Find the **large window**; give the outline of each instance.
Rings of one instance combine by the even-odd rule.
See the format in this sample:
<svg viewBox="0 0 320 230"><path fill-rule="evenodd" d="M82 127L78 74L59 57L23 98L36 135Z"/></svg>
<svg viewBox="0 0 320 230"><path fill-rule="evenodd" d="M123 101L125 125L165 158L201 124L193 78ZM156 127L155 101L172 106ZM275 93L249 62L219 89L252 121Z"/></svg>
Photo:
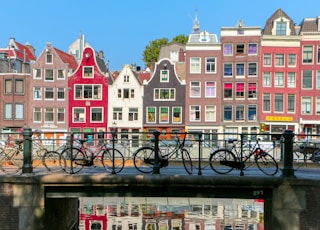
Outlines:
<svg viewBox="0 0 320 230"><path fill-rule="evenodd" d="M258 52L257 53L258 47L257 49L258 45L257 44L249 43L248 46L248 54L251 55L257 54Z"/></svg>
<svg viewBox="0 0 320 230"><path fill-rule="evenodd" d="M48 100L53 100L54 98L54 93L53 88L49 87L48 87L46 88L45 89L45 99Z"/></svg>
<svg viewBox="0 0 320 230"><path fill-rule="evenodd" d="M244 83L236 83L236 98L244 98L244 92L245 86L244 88Z"/></svg>
<svg viewBox="0 0 320 230"><path fill-rule="evenodd" d="M200 106L196 105L191 105L190 108L190 121L200 121Z"/></svg>
<svg viewBox="0 0 320 230"><path fill-rule="evenodd" d="M264 66L271 66L271 54L264 54L264 58L263 63Z"/></svg>
<svg viewBox="0 0 320 230"><path fill-rule="evenodd" d="M201 73L201 61L200 57L191 57L190 60L190 73Z"/></svg>
<svg viewBox="0 0 320 230"><path fill-rule="evenodd" d="M288 84L287 82L289 88L293 88L296 87L296 76L295 72L289 72L288 75L288 82L287 80Z"/></svg>
<svg viewBox="0 0 320 230"><path fill-rule="evenodd" d="M224 83L224 98L227 99L231 99L232 97L233 92L232 87L232 83Z"/></svg>
<svg viewBox="0 0 320 230"><path fill-rule="evenodd" d="M54 79L53 73L53 69L45 69L45 80L48 81L53 81Z"/></svg>
<svg viewBox="0 0 320 230"><path fill-rule="evenodd" d="M274 110L276 112L283 112L284 110L283 95L284 94L275 94Z"/></svg>
<svg viewBox="0 0 320 230"><path fill-rule="evenodd" d="M129 113L128 115L129 121L137 121L138 119L138 108L129 108Z"/></svg>
<svg viewBox="0 0 320 230"><path fill-rule="evenodd" d="M155 101L159 100L163 101L170 100L175 100L175 88L155 88L154 91L154 99Z"/></svg>
<svg viewBox="0 0 320 230"><path fill-rule="evenodd" d="M60 100L64 100L65 98L65 89L63 88L58 88L57 91L57 96L58 98L56 99Z"/></svg>
<svg viewBox="0 0 320 230"><path fill-rule="evenodd" d="M42 113L41 108L35 107L37 108L33 108L33 121L36 122L41 122L42 120Z"/></svg>
<svg viewBox="0 0 320 230"><path fill-rule="evenodd" d="M236 76L241 76L241 77L245 75L245 64L243 63L237 63L236 66Z"/></svg>
<svg viewBox="0 0 320 230"><path fill-rule="evenodd" d="M316 115L320 115L320 96L318 97L316 97Z"/></svg>
<svg viewBox="0 0 320 230"><path fill-rule="evenodd" d="M256 121L257 117L256 118L257 114L257 106L253 104L249 104L251 105L248 105L248 121Z"/></svg>
<svg viewBox="0 0 320 230"><path fill-rule="evenodd" d="M303 46L303 63L313 63L313 46Z"/></svg>
<svg viewBox="0 0 320 230"><path fill-rule="evenodd" d="M310 70L303 70L302 75L302 88L305 89L310 89L314 88L312 86L312 71Z"/></svg>
<svg viewBox="0 0 320 230"><path fill-rule="evenodd" d="M91 122L102 122L103 120L103 108L99 108L93 107L95 108L90 108L91 112Z"/></svg>
<svg viewBox="0 0 320 230"><path fill-rule="evenodd" d="M225 78L227 76L232 76L233 74L232 67L232 63L224 63L224 74Z"/></svg>
<svg viewBox="0 0 320 230"><path fill-rule="evenodd" d="M305 114L310 115L312 112L311 107L312 109L312 98L310 97L302 97L301 105L302 105L301 109L302 114Z"/></svg>
<svg viewBox="0 0 320 230"><path fill-rule="evenodd" d="M253 76L257 76L257 63L248 63L248 75L252 77Z"/></svg>
<svg viewBox="0 0 320 230"><path fill-rule="evenodd" d="M320 89L320 71L317 71L317 75L316 84L316 89Z"/></svg>
<svg viewBox="0 0 320 230"><path fill-rule="evenodd" d="M244 119L244 105L236 105L236 121L243 121Z"/></svg>
<svg viewBox="0 0 320 230"><path fill-rule="evenodd" d="M248 98L251 98L256 99L257 97L257 83L253 82L254 83L248 83Z"/></svg>
<svg viewBox="0 0 320 230"><path fill-rule="evenodd" d="M225 56L228 56L233 54L233 48L232 50L233 45L231 44L224 44L223 47L223 51Z"/></svg>
<svg viewBox="0 0 320 230"><path fill-rule="evenodd" d="M205 84L205 97L209 98L212 97L216 97L216 82L210 81L209 82L205 82L206 86Z"/></svg>
<svg viewBox="0 0 320 230"><path fill-rule="evenodd" d="M12 119L12 114L13 110L12 105L11 103L6 103L5 105L5 109L4 113L5 111L4 115L4 119Z"/></svg>
<svg viewBox="0 0 320 230"><path fill-rule="evenodd" d="M57 111L58 109L57 114L57 122L62 123L66 122L65 121L65 108L58 108Z"/></svg>
<svg viewBox="0 0 320 230"><path fill-rule="evenodd" d="M296 66L296 54L289 54L288 57L288 66L291 67Z"/></svg>
<svg viewBox="0 0 320 230"><path fill-rule="evenodd" d="M36 68L35 70L34 68L34 76L33 74L34 79L41 79L41 69L40 68Z"/></svg>
<svg viewBox="0 0 320 230"><path fill-rule="evenodd" d="M266 87L270 87L271 85L271 73L269 72L264 72L263 75L263 86Z"/></svg>
<svg viewBox="0 0 320 230"><path fill-rule="evenodd" d="M147 123L155 123L156 121L156 108L154 107L147 107Z"/></svg>
<svg viewBox="0 0 320 230"><path fill-rule="evenodd" d="M54 109L52 108L45 108L44 111L44 121L48 123L53 123L54 121Z"/></svg>
<svg viewBox="0 0 320 230"><path fill-rule="evenodd" d="M279 21L277 22L276 23L276 35L286 35L287 24L288 23L283 21Z"/></svg>
<svg viewBox="0 0 320 230"><path fill-rule="evenodd" d="M167 107L160 107L159 110L160 108L159 119L159 123L168 123L169 121L169 108Z"/></svg>
<svg viewBox="0 0 320 230"><path fill-rule="evenodd" d="M212 122L210 121L216 121L216 106L214 105L206 105L205 108L205 121L210 122L208 121Z"/></svg>
<svg viewBox="0 0 320 230"><path fill-rule="evenodd" d="M232 105L224 105L224 121L232 121Z"/></svg>
<svg viewBox="0 0 320 230"><path fill-rule="evenodd" d="M265 93L264 95L263 93L263 112L270 112L271 110L271 100L270 95L269 93Z"/></svg>
<svg viewBox="0 0 320 230"><path fill-rule="evenodd" d="M216 58L214 57L207 57L206 60L206 73L216 73Z"/></svg>
<svg viewBox="0 0 320 230"><path fill-rule="evenodd" d="M180 107L172 107L172 123L182 123L182 108Z"/></svg>
<svg viewBox="0 0 320 230"><path fill-rule="evenodd" d="M275 74L275 78L274 83L275 87L284 87L284 73L282 72L276 72Z"/></svg>
<svg viewBox="0 0 320 230"><path fill-rule="evenodd" d="M199 97L202 95L200 94L201 92L200 82L198 81L191 81L190 84L190 97Z"/></svg>
<svg viewBox="0 0 320 230"><path fill-rule="evenodd" d="M236 53L237 55L241 55L245 53L245 44L236 44Z"/></svg>
<svg viewBox="0 0 320 230"><path fill-rule="evenodd" d="M295 95L293 94L289 94L288 97L288 112L295 112Z"/></svg>
<svg viewBox="0 0 320 230"><path fill-rule="evenodd" d="M114 107L113 110L113 120L122 120L122 108L120 107Z"/></svg>
<svg viewBox="0 0 320 230"><path fill-rule="evenodd" d="M85 108L73 108L73 115L72 113L73 118L73 122L86 122L86 117Z"/></svg>
<svg viewBox="0 0 320 230"><path fill-rule="evenodd" d="M57 79L60 80L65 79L65 71L62 69L58 69L57 73L58 73L57 75Z"/></svg>
<svg viewBox="0 0 320 230"><path fill-rule="evenodd" d="M42 92L40 87L34 87L33 90L34 100L41 100L42 96Z"/></svg>
<svg viewBox="0 0 320 230"><path fill-rule="evenodd" d="M102 99L102 89L101 85L88 85L84 84L86 85L75 85L74 88L75 88L74 93L74 98L77 100L89 100L98 99Z"/></svg>
<svg viewBox="0 0 320 230"><path fill-rule="evenodd" d="M276 54L275 57L275 66L279 66L283 67L284 65L284 61L285 63L284 58L284 54Z"/></svg>
<svg viewBox="0 0 320 230"><path fill-rule="evenodd" d="M11 79L5 79L5 88L4 90L6 94L12 94L13 92L13 83L12 85L13 80Z"/></svg>

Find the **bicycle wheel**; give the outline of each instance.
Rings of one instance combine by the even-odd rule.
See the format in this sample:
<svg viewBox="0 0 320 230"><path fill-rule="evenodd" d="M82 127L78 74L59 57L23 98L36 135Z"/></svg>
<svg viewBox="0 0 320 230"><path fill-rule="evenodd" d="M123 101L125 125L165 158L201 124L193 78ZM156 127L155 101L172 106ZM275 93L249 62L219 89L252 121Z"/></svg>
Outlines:
<svg viewBox="0 0 320 230"><path fill-rule="evenodd" d="M115 149L111 149L109 148L105 150L104 149L101 160L102 160L102 164L107 172L113 173L112 172L116 173L120 173L123 170L124 166L124 158L122 154L119 150Z"/></svg>
<svg viewBox="0 0 320 230"><path fill-rule="evenodd" d="M234 163L237 163L237 160L234 154L230 151L226 149L219 149L217 150L211 154L209 161L211 169L215 172L221 174L226 174L230 172L234 169Z"/></svg>
<svg viewBox="0 0 320 230"><path fill-rule="evenodd" d="M76 148L67 148L61 153L61 157L60 160L65 162L64 172L71 174L80 172L83 168L86 160L87 159L86 156L80 149ZM59 163L63 166L63 162Z"/></svg>
<svg viewBox="0 0 320 230"><path fill-rule="evenodd" d="M182 149L181 152L183 163L185 169L187 173L191 175L193 171L193 167L191 158L189 153L188 150L184 149Z"/></svg>
<svg viewBox="0 0 320 230"><path fill-rule="evenodd" d="M55 151L48 151L43 155L42 160L42 162L45 167L48 171L56 173L56 172L60 172L64 171L65 167L66 167L66 163L65 159L61 156L61 154Z"/></svg>
<svg viewBox="0 0 320 230"><path fill-rule="evenodd" d="M261 171L266 175L272 176L276 174L278 171L278 165L276 161L271 155L264 151L260 149L260 150L256 156L255 159L257 165L260 170Z"/></svg>
<svg viewBox="0 0 320 230"><path fill-rule="evenodd" d="M134 154L134 165L137 170L143 173L150 173L153 171L154 159L154 149L151 147L149 147L145 146L147 147L142 147L136 150L136 151Z"/></svg>
<svg viewBox="0 0 320 230"><path fill-rule="evenodd" d="M23 165L23 151L16 148L11 148L13 149L5 149L1 151L0 156L0 164L1 170L7 174L13 175L16 174L21 173L21 172Z"/></svg>

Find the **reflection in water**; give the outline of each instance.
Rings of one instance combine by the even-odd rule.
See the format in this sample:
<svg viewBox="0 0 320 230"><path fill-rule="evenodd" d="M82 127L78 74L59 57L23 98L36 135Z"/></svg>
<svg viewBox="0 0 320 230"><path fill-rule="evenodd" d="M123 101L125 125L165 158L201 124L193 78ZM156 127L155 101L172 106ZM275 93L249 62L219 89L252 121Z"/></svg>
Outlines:
<svg viewBox="0 0 320 230"><path fill-rule="evenodd" d="M79 230L181 230L264 230L264 205L263 200L241 199L192 198L164 197L81 197L79 207L80 219Z"/></svg>

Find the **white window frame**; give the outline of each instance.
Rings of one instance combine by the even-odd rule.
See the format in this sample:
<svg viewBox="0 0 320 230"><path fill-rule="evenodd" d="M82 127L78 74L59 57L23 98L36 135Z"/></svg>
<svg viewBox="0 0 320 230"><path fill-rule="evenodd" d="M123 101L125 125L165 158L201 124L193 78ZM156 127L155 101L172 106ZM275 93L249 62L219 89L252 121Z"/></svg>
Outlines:
<svg viewBox="0 0 320 230"><path fill-rule="evenodd" d="M201 58L199 57L190 57L190 74L200 74L201 72Z"/></svg>

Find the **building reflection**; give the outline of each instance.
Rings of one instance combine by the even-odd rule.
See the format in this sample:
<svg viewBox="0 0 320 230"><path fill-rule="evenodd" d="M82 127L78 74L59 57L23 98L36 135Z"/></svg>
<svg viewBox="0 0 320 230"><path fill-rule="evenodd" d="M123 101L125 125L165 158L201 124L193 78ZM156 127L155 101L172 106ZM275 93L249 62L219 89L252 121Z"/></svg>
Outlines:
<svg viewBox="0 0 320 230"><path fill-rule="evenodd" d="M159 197L81 197L79 204L79 230L155 230L264 230L264 200L240 199L197 198Z"/></svg>

